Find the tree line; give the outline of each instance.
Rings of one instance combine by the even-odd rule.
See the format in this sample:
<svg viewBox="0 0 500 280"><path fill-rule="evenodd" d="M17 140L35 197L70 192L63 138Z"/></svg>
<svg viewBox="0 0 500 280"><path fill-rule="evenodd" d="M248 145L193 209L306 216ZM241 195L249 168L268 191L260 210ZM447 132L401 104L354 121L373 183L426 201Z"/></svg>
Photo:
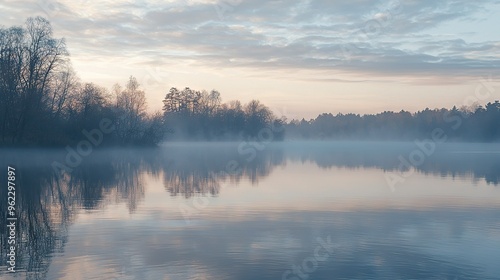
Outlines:
<svg viewBox="0 0 500 280"><path fill-rule="evenodd" d="M255 137L261 129L272 124L278 124L282 121L276 118L268 107L255 100L243 105L237 101L222 104L220 94L214 90L210 92L187 89L179 90L173 88L165 95L163 112L148 114L145 93L141 88L136 78L130 77L125 86L115 85L111 91L93 83L81 82L72 68L64 39L53 38L53 31L49 21L41 17L28 18L24 27L0 28L0 143L4 145L65 145L78 142L83 138L82 131L88 131L99 127L102 119L111 120L113 131L103 139L103 144L122 145L154 145L166 139L188 139L203 140L240 139L246 137Z"/></svg>
<svg viewBox="0 0 500 280"><path fill-rule="evenodd" d="M442 128L450 139L462 141L496 141L500 139L500 105L498 101L481 106L475 105L458 109L427 109L414 113L406 111L362 115L356 114L336 114L326 113L308 121L304 119L287 121L285 117L278 117L266 106L256 99L244 104L239 101L222 102L221 94L217 91L195 90L188 87L183 89L171 88L163 98L163 112L147 113L146 97L136 78L130 77L124 86L116 85L110 90L90 82L82 82L72 68L64 39L54 38L51 24L42 17L28 19L23 27L0 28L0 145L67 145L84 139L84 132L99 128L103 119L109 120L113 129L101 142L106 145L155 145L162 141L195 140L229 140L256 139L268 127L284 129L273 130L272 140L295 139L340 139L411 140L421 137L427 137L433 129Z"/></svg>
<svg viewBox="0 0 500 280"><path fill-rule="evenodd" d="M208 92L204 90L200 91L194 90L187 88L180 90L176 88L171 88L164 98L163 103L164 116L165 124L171 133L167 134L167 139L198 140L231 140L256 138L262 130L271 127L282 127L285 123L285 119L276 117L269 108L257 100L253 100L246 104L242 104L237 100L226 103L221 103L221 96L219 92L215 90ZM273 140L282 140L284 136L283 130L273 134Z"/></svg>
<svg viewBox="0 0 500 280"><path fill-rule="evenodd" d="M111 93L106 89L93 83L81 82L72 68L64 39L53 38L53 31L49 22L42 17L28 18L24 27L0 28L0 143L20 145L65 145L83 139L82 131L97 128L101 120L108 119L113 123L114 132L104 139L105 143L134 144L151 144L162 140L162 121L161 114L147 115L145 93L140 88L136 79L131 77L123 89L117 84Z"/></svg>
<svg viewBox="0 0 500 280"><path fill-rule="evenodd" d="M330 113L321 114L317 117L308 121L304 119L290 121L286 125L287 138L302 139L334 139L347 140L351 139L362 140L414 140L418 138L428 138L435 129L442 130L448 140L453 141L488 142L500 141L500 105L499 101L490 102L483 106L476 103L469 106L435 109L426 109L413 113L403 110L399 112L386 111L378 114L340 114L334 115Z"/></svg>

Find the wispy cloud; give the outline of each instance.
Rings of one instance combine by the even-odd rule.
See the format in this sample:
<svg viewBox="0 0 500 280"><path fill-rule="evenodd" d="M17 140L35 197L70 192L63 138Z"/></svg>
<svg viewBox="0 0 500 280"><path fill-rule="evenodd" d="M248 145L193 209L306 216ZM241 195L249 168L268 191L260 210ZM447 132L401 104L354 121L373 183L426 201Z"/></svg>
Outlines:
<svg viewBox="0 0 500 280"><path fill-rule="evenodd" d="M137 57L144 63L161 63L168 60L195 60L197 64L213 67L240 67L280 70L299 69L323 71L328 70L351 73L387 76L413 75L418 76L478 76L500 70L500 41L498 36L484 41L473 41L465 34L440 34L439 27L450 22L457 23L457 28L479 22L500 6L498 1L472 1L460 0L438 1L425 0L377 1L366 0L346 1L335 0L279 1L260 0L244 1L239 0L117 1L60 0L62 1L42 0L33 1L23 0L7 0L2 5L0 23L6 25L35 14L44 15L50 19L56 27L58 33L66 37L73 51L80 54L102 56Z"/></svg>

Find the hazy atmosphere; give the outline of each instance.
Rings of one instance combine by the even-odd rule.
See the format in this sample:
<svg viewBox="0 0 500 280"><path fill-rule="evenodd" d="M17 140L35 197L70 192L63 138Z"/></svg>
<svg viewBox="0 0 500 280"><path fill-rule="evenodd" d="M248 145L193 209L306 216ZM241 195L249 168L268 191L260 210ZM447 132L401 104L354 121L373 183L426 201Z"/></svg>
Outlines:
<svg viewBox="0 0 500 280"><path fill-rule="evenodd" d="M110 279L221 280L390 280L500 280L500 48L500 1L329 0L190 0L176 1L4 0L0 2L0 214L0 279L106 280Z"/></svg>
<svg viewBox="0 0 500 280"><path fill-rule="evenodd" d="M461 106L484 80L492 79L493 86L498 86L500 35L495 29L499 24L500 3L496 1L323 1L242 1L236 0L208 1L97 1L7 0L0 3L0 26L22 25L27 17L42 16L48 19L53 26L55 38L64 37L75 69L83 81L91 81L108 88L133 74L146 91L150 111L159 110L162 105L159 101L170 87L204 89L216 89L222 93L226 101L236 99L247 102L253 99L261 100L273 110L292 118L313 118L323 112L342 113L376 113L386 110L408 110L413 112L425 108ZM483 103L495 100L491 95Z"/></svg>

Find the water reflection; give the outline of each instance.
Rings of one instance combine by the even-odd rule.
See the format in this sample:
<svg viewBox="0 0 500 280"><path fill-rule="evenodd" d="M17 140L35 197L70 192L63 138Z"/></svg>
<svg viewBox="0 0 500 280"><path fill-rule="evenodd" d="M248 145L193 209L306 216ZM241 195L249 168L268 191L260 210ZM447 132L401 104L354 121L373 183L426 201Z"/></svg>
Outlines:
<svg viewBox="0 0 500 280"><path fill-rule="evenodd" d="M238 151L238 147L235 143L217 144L213 143L208 145L202 144L180 144L167 146L162 150L162 154L155 153L154 157L159 160L154 162L151 166L156 166L163 169L165 188L174 196L181 194L188 198L195 194L210 194L215 196L220 192L220 182L228 180L233 184L237 185L243 179L249 179L253 184L257 184L260 178L268 176L272 169L276 166L285 164L285 160L282 147L276 146L268 149L260 153L256 153L255 157L249 158L242 156ZM152 157L148 157L144 160L151 162Z"/></svg>
<svg viewBox="0 0 500 280"><path fill-rule="evenodd" d="M461 245L474 246L478 244L472 241L483 238L482 248L495 248L500 236L496 209L452 211L436 210L430 217L427 213L407 211L350 212L344 213L290 211L285 213L273 212L271 208L257 212L213 215L197 226L179 227L172 224L173 217L154 219L149 216L139 221L127 221L114 225L112 221L106 221L110 226L97 232L109 245L96 250L108 258L100 261L119 260L111 277L121 278L129 274L147 279L172 271L179 279L189 279L202 275L210 279L256 279L255 271L259 271L258 279L281 279L282 273L295 263L299 263L314 250L316 238L330 235L338 247L334 256L314 271L315 279L330 279L333 272L340 279L380 279L384 278L441 279L453 275L459 279L487 279L484 269L472 263L465 265L461 255L455 256L454 242L460 241ZM295 162L309 162L325 169L338 167L351 169L372 168L387 171L399 169L399 155L407 156L416 147L412 144L382 143L367 145L317 142L308 144L271 144L256 152L254 157L239 153L237 144L172 144L156 149L127 150L119 149L94 152L69 174L57 175L52 168L52 161L64 161L65 152L53 150L1 150L1 166L14 165L18 171L18 184L16 206L19 219L17 262L19 278L38 279L52 278L47 274L54 258L67 257L82 257L83 248L67 251L66 245L71 235L90 247L94 224L79 223L77 219L113 204L124 203L129 214L135 215L140 205L150 203L144 201L150 180L160 181L169 197L187 199L201 194L217 198L226 191L223 186L247 183L256 186L277 169L282 169ZM450 144L441 147L416 168L419 173L482 180L496 186L499 182L500 153L497 145L472 145ZM0 265L4 275L7 249L6 231L2 229ZM133 244L138 234L137 230L145 222L149 231L140 231L142 244ZM135 253L138 258L122 259L124 251ZM490 252L473 252L482 261ZM7 223L5 214L0 216L1 226ZM6 197L6 188L0 188L0 197ZM3 198L0 203L2 211L8 206ZM0 180L6 181L6 172L1 172ZM192 264L192 270L184 270L185 264ZM78 233L69 234L71 228L78 228ZM63 277L61 272L54 272L57 277ZM144 267L157 267L149 271Z"/></svg>
<svg viewBox="0 0 500 280"><path fill-rule="evenodd" d="M368 168L376 168L388 171L398 170L401 165L400 156L409 161L409 155L413 152L422 150L414 143L393 143L389 142L373 143L360 143L338 142L334 144L327 142L316 142L307 144L301 143L289 143L284 145L288 159L313 162L323 168L329 168L335 166L340 167L357 168L361 167ZM420 173L447 176L459 176L466 177L470 175L477 180L484 179L490 183L498 186L500 177L500 144L470 144L452 143L438 145L433 152L425 156L423 162L414 168Z"/></svg>

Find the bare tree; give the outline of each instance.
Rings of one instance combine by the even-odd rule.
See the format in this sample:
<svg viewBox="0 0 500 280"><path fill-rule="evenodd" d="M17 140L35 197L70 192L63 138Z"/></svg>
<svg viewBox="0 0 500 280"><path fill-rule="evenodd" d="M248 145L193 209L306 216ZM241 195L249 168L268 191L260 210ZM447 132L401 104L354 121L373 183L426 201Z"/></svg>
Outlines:
<svg viewBox="0 0 500 280"><path fill-rule="evenodd" d="M9 137L15 142L23 139L27 127L34 125L35 121L43 115L46 108L44 102L49 101L50 85L55 76L58 69L67 63L66 58L67 54L64 39L54 39L51 25L47 20L40 17L27 19L25 28L15 27L6 30L1 28L0 59L1 78L0 86L2 90L2 112L6 117L2 121L2 136L5 141L5 132L9 132Z"/></svg>
<svg viewBox="0 0 500 280"><path fill-rule="evenodd" d="M46 97L48 98L46 102L49 109L54 119L58 119L64 115L67 111L71 97L77 93L79 85L79 80L74 71L69 65L65 70L56 74L51 85L51 89L50 94Z"/></svg>
<svg viewBox="0 0 500 280"><path fill-rule="evenodd" d="M0 116L2 117L0 125L0 133L2 138L2 142L6 142L6 137L12 138L15 132L17 122L16 121L19 114L17 108L19 104L19 98L21 94L21 78L23 63L23 56L24 48L23 44L25 31L19 27L13 27L8 29L0 29L0 109Z"/></svg>
<svg viewBox="0 0 500 280"><path fill-rule="evenodd" d="M116 104L119 117L117 121L117 131L119 138L121 138L123 142L129 142L142 137L142 134L145 128L141 126L146 116L147 104L144 90L140 90L140 85L135 77L131 76L124 90L120 92L120 86L115 86L114 90L117 95Z"/></svg>
<svg viewBox="0 0 500 280"><path fill-rule="evenodd" d="M64 39L59 40L52 38L52 28L49 22L40 16L35 18L29 18L26 23L26 33L25 50L23 58L22 81L22 85L23 89L21 97L21 112L18 123L18 131L16 135L17 140L22 139L25 132L26 126L35 120L42 107L42 102L48 93L49 85L55 71L66 62L65 58L68 54L66 48Z"/></svg>
<svg viewBox="0 0 500 280"><path fill-rule="evenodd" d="M92 83L86 83L79 91L78 95L74 101L73 107L83 120L89 117L97 115L97 113L108 105L108 95L106 89Z"/></svg>

